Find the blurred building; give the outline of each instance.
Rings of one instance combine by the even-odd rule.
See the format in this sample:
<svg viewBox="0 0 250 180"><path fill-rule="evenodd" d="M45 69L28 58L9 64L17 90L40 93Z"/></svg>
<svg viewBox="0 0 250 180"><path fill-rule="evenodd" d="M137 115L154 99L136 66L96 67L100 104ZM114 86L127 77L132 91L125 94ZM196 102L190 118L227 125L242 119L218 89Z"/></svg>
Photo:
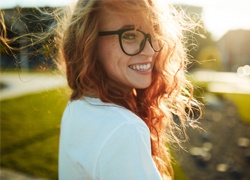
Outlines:
<svg viewBox="0 0 250 180"><path fill-rule="evenodd" d="M236 72L238 67L246 65L250 65L250 30L231 30L221 38L218 42L218 48L221 53L222 59L222 64L225 71L234 72Z"/></svg>
<svg viewBox="0 0 250 180"><path fill-rule="evenodd" d="M46 28L50 27L50 24L53 23L53 19L49 18L44 18L44 14L39 11L35 8L17 8L11 9L4 9L4 19L7 29L7 37L9 38L20 37L24 34L33 33L38 33L41 31L46 31ZM13 54L7 53L1 44L0 61L0 68L9 68L34 69L49 68L54 67L53 61L44 56L44 54L39 51L41 48L42 44L37 44L24 48L20 49ZM186 44L192 59L197 59L202 49L206 47L211 46L212 42L211 41L210 35L206 34L205 33L206 39L202 38L196 34L188 35L191 38L186 39ZM176 4L175 7L180 11L184 11L193 21L198 22L203 26L202 19L202 7L197 6L193 6L181 4ZM33 43L31 38L21 38L12 45L16 48L24 47ZM202 33L203 35L205 31L200 27L196 29L197 33ZM53 10L53 8L45 7L44 8ZM206 56L210 56L210 54Z"/></svg>
<svg viewBox="0 0 250 180"><path fill-rule="evenodd" d="M38 39L37 41L34 37L38 37L41 32L46 32L51 23L53 23L53 19L44 17L46 15L39 10L35 8L21 8L17 7L13 9L8 9L2 10L3 16L2 15L3 21L6 27L6 34L8 39L13 39L17 38L14 42L9 45L14 49L10 51L2 42L0 49L0 65L1 69L14 69L19 68L27 70L36 69L50 69L54 67L54 63L50 57L45 57L44 53L41 53L40 50L42 50L43 43L38 43ZM40 10L45 9L49 11L50 8L45 7ZM2 32L2 27L0 27Z"/></svg>

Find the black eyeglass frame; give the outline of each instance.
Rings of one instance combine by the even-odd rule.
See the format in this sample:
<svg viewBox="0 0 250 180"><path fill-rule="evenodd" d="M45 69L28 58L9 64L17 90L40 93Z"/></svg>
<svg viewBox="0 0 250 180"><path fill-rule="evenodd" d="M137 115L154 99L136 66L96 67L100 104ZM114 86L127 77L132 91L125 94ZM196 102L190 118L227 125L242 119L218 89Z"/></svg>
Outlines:
<svg viewBox="0 0 250 180"><path fill-rule="evenodd" d="M100 36L101 36L118 35L119 39L119 43L122 50L126 55L130 56L134 56L140 53L141 53L145 46L147 40L147 38L152 48L155 52L158 52L162 50L163 46L159 49L161 50L155 50L152 44L151 37L151 35L144 32L138 29L132 28L124 28L122 29L121 29L113 31L101 31L97 34ZM127 31L130 31L133 30L140 32L144 35L144 40L143 40L140 48L138 52L133 54L130 54L125 51L122 44L122 34Z"/></svg>

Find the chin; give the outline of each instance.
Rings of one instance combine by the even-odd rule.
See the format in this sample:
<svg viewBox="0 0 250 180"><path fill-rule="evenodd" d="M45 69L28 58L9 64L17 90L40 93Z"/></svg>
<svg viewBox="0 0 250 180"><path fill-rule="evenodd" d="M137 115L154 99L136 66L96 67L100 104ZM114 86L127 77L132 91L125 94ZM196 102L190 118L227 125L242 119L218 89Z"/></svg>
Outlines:
<svg viewBox="0 0 250 180"><path fill-rule="evenodd" d="M149 87L151 83L148 84L140 85L139 85L134 88L138 89L145 89Z"/></svg>

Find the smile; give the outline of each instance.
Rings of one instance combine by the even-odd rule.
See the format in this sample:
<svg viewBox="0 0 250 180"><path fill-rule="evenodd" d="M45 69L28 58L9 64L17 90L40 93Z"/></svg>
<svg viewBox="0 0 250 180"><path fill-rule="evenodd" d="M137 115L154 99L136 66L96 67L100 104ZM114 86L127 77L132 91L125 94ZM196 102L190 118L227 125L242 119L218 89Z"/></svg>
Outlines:
<svg viewBox="0 0 250 180"><path fill-rule="evenodd" d="M148 64L142 64L130 65L129 68L130 68L137 71L148 71L151 67L151 63L146 63Z"/></svg>

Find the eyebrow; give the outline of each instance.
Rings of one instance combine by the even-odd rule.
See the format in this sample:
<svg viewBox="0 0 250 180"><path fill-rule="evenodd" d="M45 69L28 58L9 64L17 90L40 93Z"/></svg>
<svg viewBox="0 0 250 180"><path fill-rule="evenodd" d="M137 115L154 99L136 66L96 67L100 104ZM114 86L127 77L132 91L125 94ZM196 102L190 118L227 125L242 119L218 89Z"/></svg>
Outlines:
<svg viewBox="0 0 250 180"><path fill-rule="evenodd" d="M116 31L128 29L133 30L134 29L135 31L135 25L123 25L123 26L115 30L111 30L114 31ZM105 29L104 31L106 31ZM101 30L100 32L102 32Z"/></svg>
<svg viewBox="0 0 250 180"><path fill-rule="evenodd" d="M129 28L133 29L131 28L135 29L135 25L125 25L123 26L117 30L125 29L129 29L127 28L131 29Z"/></svg>

